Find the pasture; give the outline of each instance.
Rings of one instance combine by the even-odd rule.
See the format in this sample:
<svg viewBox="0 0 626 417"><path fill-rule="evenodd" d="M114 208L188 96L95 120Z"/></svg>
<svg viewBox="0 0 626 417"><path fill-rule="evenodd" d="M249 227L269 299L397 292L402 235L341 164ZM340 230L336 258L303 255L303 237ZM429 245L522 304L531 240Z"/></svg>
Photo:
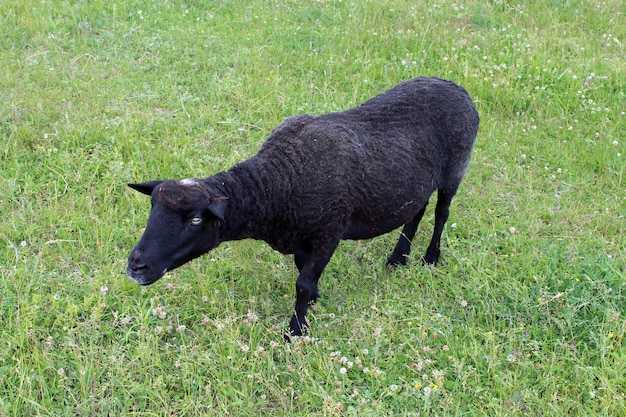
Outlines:
<svg viewBox="0 0 626 417"><path fill-rule="evenodd" d="M435 416L626 415L626 155L626 8L621 0L587 1L476 2L387 0L249 1L128 1L5 0L0 3L0 416ZM468 172L456 195L442 239L441 258L436 268L420 264L433 227L432 203L419 227L408 264L389 273L384 264L401 231L367 241L342 242L320 280L321 299L308 315L311 334L287 345L281 339L293 307L296 269L291 258L276 253L264 243L247 240L225 244L146 288L124 276L128 254L142 233L149 211L149 200L126 187L127 182L212 175L254 154L269 132L285 118L302 113L318 114L350 108L397 84L420 74L450 79L466 88L480 113L481 125Z"/></svg>

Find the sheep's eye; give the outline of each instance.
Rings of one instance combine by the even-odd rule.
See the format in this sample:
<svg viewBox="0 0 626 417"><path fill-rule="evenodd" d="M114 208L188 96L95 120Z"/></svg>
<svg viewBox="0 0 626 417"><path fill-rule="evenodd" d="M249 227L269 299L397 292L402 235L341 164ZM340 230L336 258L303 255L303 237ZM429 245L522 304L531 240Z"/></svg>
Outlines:
<svg viewBox="0 0 626 417"><path fill-rule="evenodd" d="M190 222L191 224L192 225L197 226L201 224L203 220L201 217L193 217Z"/></svg>

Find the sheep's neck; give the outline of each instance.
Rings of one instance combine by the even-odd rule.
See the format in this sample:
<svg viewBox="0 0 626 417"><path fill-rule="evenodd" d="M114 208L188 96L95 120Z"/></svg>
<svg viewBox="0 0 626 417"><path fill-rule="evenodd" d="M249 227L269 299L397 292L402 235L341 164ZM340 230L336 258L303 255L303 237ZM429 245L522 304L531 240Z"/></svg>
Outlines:
<svg viewBox="0 0 626 417"><path fill-rule="evenodd" d="M222 237L223 241L232 240L238 240L248 238L263 239L267 228L272 226L277 217L278 208L283 205L284 197L278 190L286 191L286 186L276 183L281 180L281 176L269 175L266 169L258 161L248 160L234 166L230 170L218 174L210 179L216 180L215 186L219 188L228 199L228 207L226 215L225 228Z"/></svg>

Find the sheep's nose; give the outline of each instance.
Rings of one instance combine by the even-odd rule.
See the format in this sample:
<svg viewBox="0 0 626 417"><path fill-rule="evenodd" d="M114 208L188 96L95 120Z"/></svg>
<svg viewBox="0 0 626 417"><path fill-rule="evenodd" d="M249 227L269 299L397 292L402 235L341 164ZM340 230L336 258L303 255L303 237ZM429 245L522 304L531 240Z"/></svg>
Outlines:
<svg viewBox="0 0 626 417"><path fill-rule="evenodd" d="M144 271L148 268L146 264L140 263L138 264L134 264L130 266L130 268L131 272L136 273L138 273Z"/></svg>
<svg viewBox="0 0 626 417"><path fill-rule="evenodd" d="M132 277L142 273L146 271L148 267L141 259L141 250L134 250L129 257L128 268L128 274Z"/></svg>

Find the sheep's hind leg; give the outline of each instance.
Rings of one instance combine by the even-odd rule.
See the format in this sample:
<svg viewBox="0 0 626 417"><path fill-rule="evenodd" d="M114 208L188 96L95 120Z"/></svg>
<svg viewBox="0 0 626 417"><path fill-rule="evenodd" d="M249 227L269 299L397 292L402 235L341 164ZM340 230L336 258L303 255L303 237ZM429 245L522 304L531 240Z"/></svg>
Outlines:
<svg viewBox="0 0 626 417"><path fill-rule="evenodd" d="M423 260L424 264L433 265L438 262L440 255L440 241L444 226L449 216L449 209L452 199L456 192L457 187L451 187L449 188L442 188L438 190L437 204L435 211L435 223L432 238Z"/></svg>
<svg viewBox="0 0 626 417"><path fill-rule="evenodd" d="M391 256L388 258L387 265L388 269L392 270L397 266L402 265L406 265L408 255L410 254L410 249L412 240L417 230L417 228L424 214L426 208L426 204L412 220L405 224L400 237Z"/></svg>
<svg viewBox="0 0 626 417"><path fill-rule="evenodd" d="M310 251L302 250L297 251L294 257L296 265L300 272L296 282L296 300L294 312L289 325L289 332L285 336L285 341L290 341L291 336L301 336L308 328L308 324L306 320L306 314L310 304L319 297L318 284L319 279L324 269L328 263L334 251L338 244L339 238L332 242L325 241L315 245L310 245L314 248Z"/></svg>

